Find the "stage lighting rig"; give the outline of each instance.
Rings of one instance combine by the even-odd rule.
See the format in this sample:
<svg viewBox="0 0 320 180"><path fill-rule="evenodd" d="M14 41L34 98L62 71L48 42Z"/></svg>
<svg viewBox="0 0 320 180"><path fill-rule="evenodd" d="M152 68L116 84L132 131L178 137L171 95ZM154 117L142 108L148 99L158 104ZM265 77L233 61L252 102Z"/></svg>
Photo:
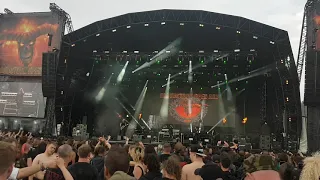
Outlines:
<svg viewBox="0 0 320 180"><path fill-rule="evenodd" d="M65 11L57 5L54 3L50 3L49 9L53 12L55 12L61 17L62 17L64 22L65 22L68 32L69 33L73 32L74 30L72 23L71 16Z"/></svg>
<svg viewBox="0 0 320 180"><path fill-rule="evenodd" d="M7 8L5 8L4 11L6 14L14 14L12 11Z"/></svg>

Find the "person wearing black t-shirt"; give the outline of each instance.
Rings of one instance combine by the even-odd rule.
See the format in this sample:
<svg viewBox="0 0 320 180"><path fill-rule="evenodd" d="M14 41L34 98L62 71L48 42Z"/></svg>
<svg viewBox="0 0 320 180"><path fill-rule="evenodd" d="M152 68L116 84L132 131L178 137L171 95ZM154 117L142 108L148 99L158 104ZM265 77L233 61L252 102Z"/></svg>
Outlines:
<svg viewBox="0 0 320 180"><path fill-rule="evenodd" d="M97 169L90 164L90 162L92 155L92 150L90 146L86 144L82 145L78 150L79 159L78 162L68 167L68 169L72 176L75 180L97 180L98 178L98 173Z"/></svg>
<svg viewBox="0 0 320 180"><path fill-rule="evenodd" d="M162 153L159 157L160 163L161 163L168 159L171 155L171 145L169 143L165 143L167 144L164 144L163 148L163 152Z"/></svg>
<svg viewBox="0 0 320 180"><path fill-rule="evenodd" d="M72 154L72 148L70 145L64 144L66 145L63 145L58 148L58 153L57 151L59 158L58 156L57 164L58 168L52 168L46 169L44 177L44 180L74 180L70 173L69 172L66 167L71 160Z"/></svg>
<svg viewBox="0 0 320 180"><path fill-rule="evenodd" d="M222 153L220 156L220 167L222 171L222 173L224 177L223 179L233 180L237 180L236 179L234 175L234 173L232 173L230 167L232 163L230 158L229 157L227 153Z"/></svg>

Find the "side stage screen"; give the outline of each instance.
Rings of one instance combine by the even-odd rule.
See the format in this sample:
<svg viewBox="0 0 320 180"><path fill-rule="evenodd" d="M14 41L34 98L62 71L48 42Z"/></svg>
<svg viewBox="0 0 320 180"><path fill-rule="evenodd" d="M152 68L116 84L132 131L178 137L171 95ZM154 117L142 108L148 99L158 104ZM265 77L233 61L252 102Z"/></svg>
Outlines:
<svg viewBox="0 0 320 180"><path fill-rule="evenodd" d="M42 83L24 82L0 82L0 116L9 116L26 117L43 118L45 114L45 99L42 93Z"/></svg>

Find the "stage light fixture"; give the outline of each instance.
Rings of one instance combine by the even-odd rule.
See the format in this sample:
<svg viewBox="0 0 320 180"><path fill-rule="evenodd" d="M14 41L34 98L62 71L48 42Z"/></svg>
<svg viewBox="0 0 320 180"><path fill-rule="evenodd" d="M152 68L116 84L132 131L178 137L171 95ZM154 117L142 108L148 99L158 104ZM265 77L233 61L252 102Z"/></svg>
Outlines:
<svg viewBox="0 0 320 180"><path fill-rule="evenodd" d="M242 123L245 124L247 123L248 119L246 116L244 119L243 117Z"/></svg>
<svg viewBox="0 0 320 180"><path fill-rule="evenodd" d="M240 52L240 49L235 49L234 52Z"/></svg>
<svg viewBox="0 0 320 180"><path fill-rule="evenodd" d="M180 23L180 26L184 26L184 23Z"/></svg>
<svg viewBox="0 0 320 180"><path fill-rule="evenodd" d="M114 29L113 28L112 32L116 32L118 30Z"/></svg>
<svg viewBox="0 0 320 180"><path fill-rule="evenodd" d="M146 27L148 27L150 25L147 23L143 25Z"/></svg>
<svg viewBox="0 0 320 180"><path fill-rule="evenodd" d="M127 26L127 29L131 28L131 26Z"/></svg>
<svg viewBox="0 0 320 180"><path fill-rule="evenodd" d="M70 46L75 47L75 44L73 44Z"/></svg>
<svg viewBox="0 0 320 180"><path fill-rule="evenodd" d="M97 36L97 37L101 35L99 33L95 35Z"/></svg>
<svg viewBox="0 0 320 180"><path fill-rule="evenodd" d="M165 25L166 23L165 22L161 22L161 25Z"/></svg>
<svg viewBox="0 0 320 180"><path fill-rule="evenodd" d="M258 39L258 37L257 36L253 36L254 39Z"/></svg>

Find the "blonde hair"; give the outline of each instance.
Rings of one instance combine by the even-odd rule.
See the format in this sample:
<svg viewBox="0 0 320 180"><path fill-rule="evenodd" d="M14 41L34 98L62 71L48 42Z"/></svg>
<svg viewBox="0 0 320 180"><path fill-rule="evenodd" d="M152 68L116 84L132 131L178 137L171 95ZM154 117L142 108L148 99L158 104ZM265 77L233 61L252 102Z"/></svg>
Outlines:
<svg viewBox="0 0 320 180"><path fill-rule="evenodd" d="M132 154L131 155L134 162L142 162L142 161L144 157L144 152L143 148L139 147L141 146L137 146L132 150Z"/></svg>
<svg viewBox="0 0 320 180"><path fill-rule="evenodd" d="M300 180L319 180L320 174L320 152L316 152L312 157L309 157L305 158L304 162L304 166L302 171L301 173Z"/></svg>

